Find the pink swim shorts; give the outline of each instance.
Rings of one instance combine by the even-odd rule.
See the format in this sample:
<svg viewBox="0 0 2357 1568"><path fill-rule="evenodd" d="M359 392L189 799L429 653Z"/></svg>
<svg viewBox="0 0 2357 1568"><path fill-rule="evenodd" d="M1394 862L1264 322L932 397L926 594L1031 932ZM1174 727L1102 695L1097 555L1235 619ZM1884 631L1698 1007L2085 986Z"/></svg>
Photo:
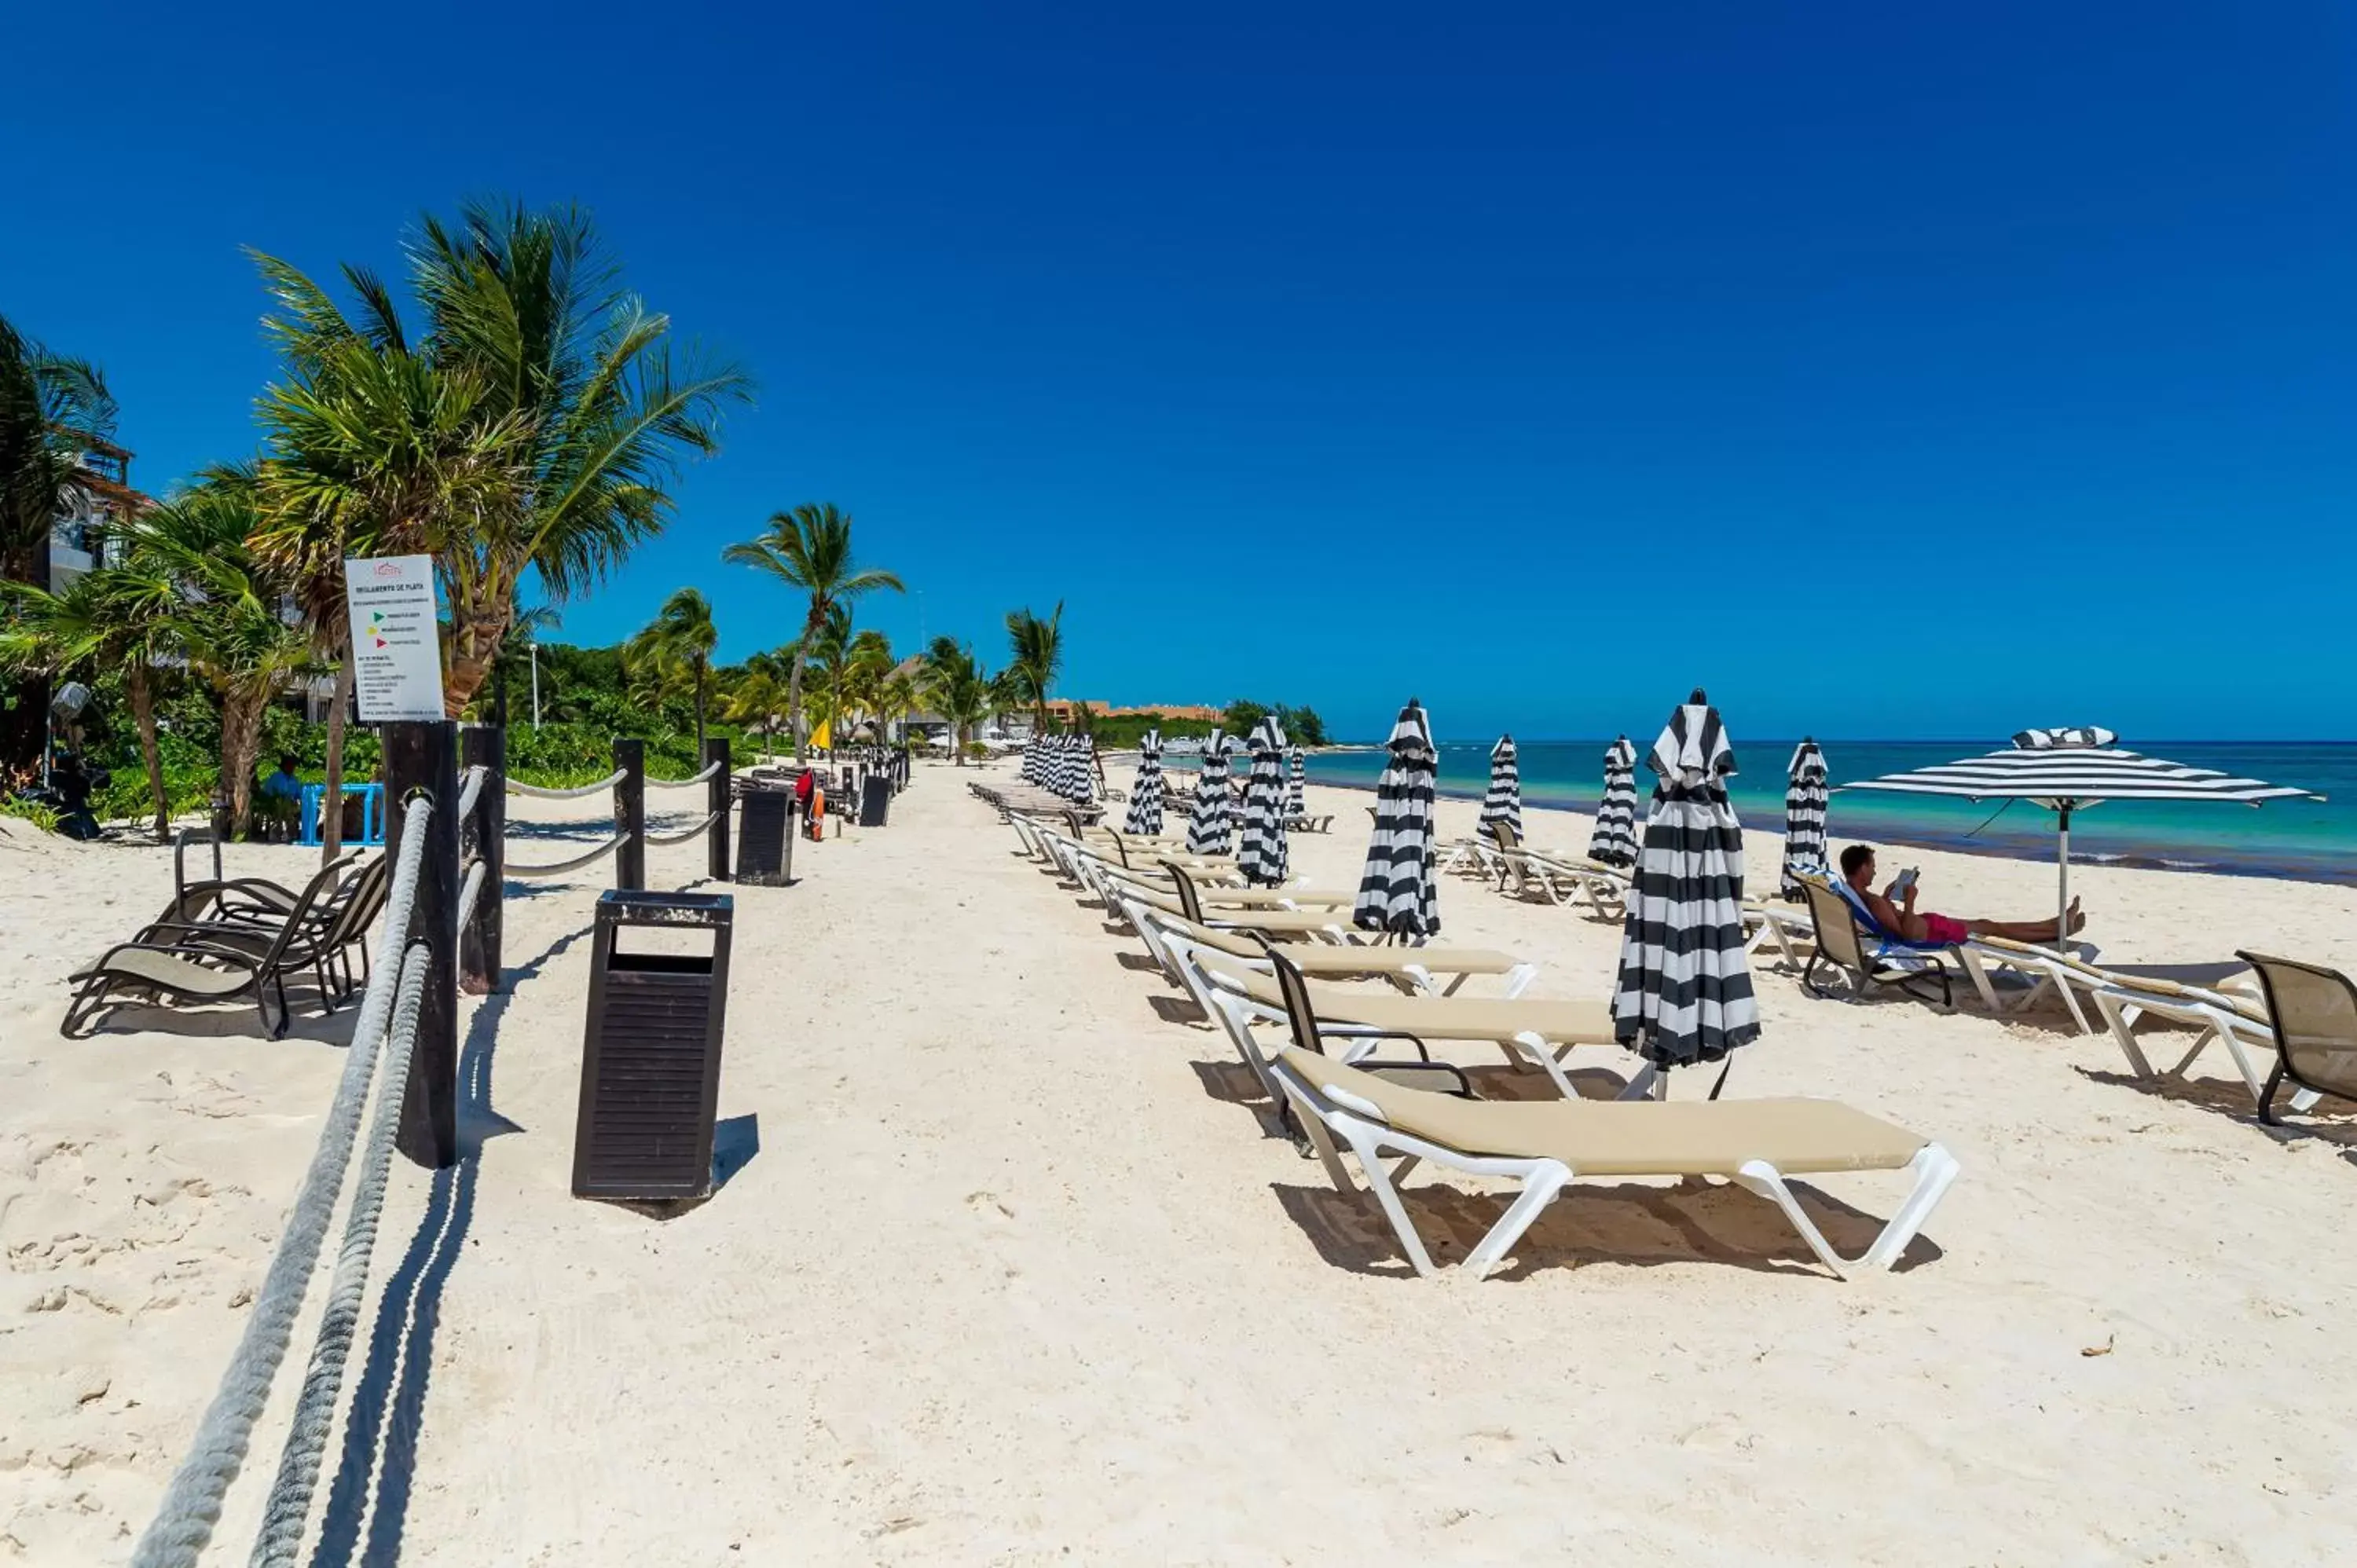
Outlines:
<svg viewBox="0 0 2357 1568"><path fill-rule="evenodd" d="M1970 933L1964 922L1937 913L1925 913L1922 918L1925 923L1927 939L1931 941L1944 944L1959 944L1968 940Z"/></svg>

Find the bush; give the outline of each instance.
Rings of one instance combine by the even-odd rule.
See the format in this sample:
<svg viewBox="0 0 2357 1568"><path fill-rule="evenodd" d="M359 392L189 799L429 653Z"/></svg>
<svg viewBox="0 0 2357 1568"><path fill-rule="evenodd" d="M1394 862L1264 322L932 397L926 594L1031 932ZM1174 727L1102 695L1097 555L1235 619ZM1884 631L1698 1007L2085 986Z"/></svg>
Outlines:
<svg viewBox="0 0 2357 1568"><path fill-rule="evenodd" d="M59 821L59 813L52 807L12 796L0 800L0 816L26 821L43 832L55 833Z"/></svg>

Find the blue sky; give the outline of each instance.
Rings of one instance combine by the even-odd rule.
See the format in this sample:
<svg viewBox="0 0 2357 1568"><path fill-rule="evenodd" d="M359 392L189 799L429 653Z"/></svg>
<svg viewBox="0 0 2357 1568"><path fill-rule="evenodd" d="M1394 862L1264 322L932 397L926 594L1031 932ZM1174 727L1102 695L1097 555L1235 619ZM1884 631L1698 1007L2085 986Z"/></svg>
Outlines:
<svg viewBox="0 0 2357 1568"><path fill-rule="evenodd" d="M1066 603L1069 693L1113 701L1306 700L1345 733L1373 734L1414 691L1445 736L1644 734L1698 681L1738 731L1998 738L2025 725L2096 722L2138 736L2357 737L2349 644L2357 489L2357 22L2327 4L2055 5L1238 6L619 6L587 0L564 8L408 6L398 29L349 8L119 6L13 16L11 47L90 90L0 101L13 150L0 309L34 336L106 364L149 488L253 446L252 396L271 372L246 244L323 273L345 259L395 269L404 227L472 193L587 203L648 300L759 376L759 406L731 419L724 455L689 473L673 530L565 618L574 640L623 636L684 582L713 594L731 658L788 636L792 607L716 553L783 505L823 498L854 512L863 553L922 591L865 612L900 642L948 630L997 660L1007 607Z"/></svg>

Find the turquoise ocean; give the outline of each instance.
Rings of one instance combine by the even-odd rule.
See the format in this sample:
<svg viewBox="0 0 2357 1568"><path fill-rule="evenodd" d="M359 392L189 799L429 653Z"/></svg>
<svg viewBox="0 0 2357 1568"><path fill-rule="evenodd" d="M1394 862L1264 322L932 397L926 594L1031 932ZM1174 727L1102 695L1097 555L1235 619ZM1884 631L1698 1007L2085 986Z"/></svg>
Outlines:
<svg viewBox="0 0 2357 1568"><path fill-rule="evenodd" d="M2075 813L2072 821L2072 860L2357 884L2357 743L2155 741L2128 745L2145 755L2322 792L2327 801L2287 800L2255 807L2230 804L2115 801ZM2029 802L1986 802L1835 789L1829 803L1828 830L1833 845L1855 838L2052 861L2055 851L2055 817ZM1602 788L1601 759L1609 740L1517 740L1525 803L1593 812ZM1835 785L1985 754L2006 743L1820 740ZM1745 825L1781 832L1786 767L1796 742L1766 740L1737 745L1738 772L1729 786ZM1488 787L1490 742L1441 744L1438 787L1445 796L1479 799ZM1385 759L1379 749L1315 754L1306 764L1315 783L1372 789ZM1651 792L1651 774L1639 765L1640 813ZM1194 759L1171 757L1174 770L1190 769ZM1652 736L1631 736L1642 753Z"/></svg>

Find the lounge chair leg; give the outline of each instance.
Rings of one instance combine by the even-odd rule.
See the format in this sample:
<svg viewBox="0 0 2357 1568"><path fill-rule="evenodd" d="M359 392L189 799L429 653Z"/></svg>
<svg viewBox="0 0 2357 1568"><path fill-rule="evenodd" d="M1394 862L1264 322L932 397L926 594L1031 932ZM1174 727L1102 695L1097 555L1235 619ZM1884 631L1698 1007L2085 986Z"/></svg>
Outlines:
<svg viewBox="0 0 2357 1568"><path fill-rule="evenodd" d="M1628 1081L1620 1092L1614 1097L1616 1101L1660 1100L1665 1098L1666 1079L1655 1064L1647 1060Z"/></svg>
<svg viewBox="0 0 2357 1568"><path fill-rule="evenodd" d="M1369 1187L1392 1225L1409 1261L1420 1276L1430 1277L1437 1273L1381 1161L1380 1150L1372 1137L1351 1125L1345 1131ZM1303 1119L1315 1124L1322 1120L1313 1112Z"/></svg>
<svg viewBox="0 0 2357 1568"><path fill-rule="evenodd" d="M1573 1176L1569 1167L1549 1160L1527 1178L1523 1191L1464 1262L1463 1267L1476 1279L1486 1278L1503 1260L1538 1216Z"/></svg>
<svg viewBox="0 0 2357 1568"><path fill-rule="evenodd" d="M1845 1280L1858 1273L1886 1271L1903 1253L1961 1170L1953 1157L1940 1144L1927 1143L1907 1167L1916 1178L1916 1185L1876 1240L1857 1260L1843 1260L1798 1203L1779 1169L1764 1161L1749 1160L1738 1171L1735 1179L1748 1189L1776 1203L1819 1260Z"/></svg>
<svg viewBox="0 0 2357 1568"><path fill-rule="evenodd" d="M1564 1071L1559 1059L1551 1050L1544 1038L1529 1031L1515 1035L1509 1042L1500 1042L1509 1049L1510 1058L1518 1055L1538 1066L1551 1079L1563 1098L1575 1101L1580 1097Z"/></svg>
<svg viewBox="0 0 2357 1568"><path fill-rule="evenodd" d="M2098 993L2095 999L2099 1010L2104 1016L2113 1035L2126 1057L2132 1069L2137 1077L2148 1080L2156 1076L2153 1068L2134 1036L2131 1010L2123 1006L2115 998Z"/></svg>

